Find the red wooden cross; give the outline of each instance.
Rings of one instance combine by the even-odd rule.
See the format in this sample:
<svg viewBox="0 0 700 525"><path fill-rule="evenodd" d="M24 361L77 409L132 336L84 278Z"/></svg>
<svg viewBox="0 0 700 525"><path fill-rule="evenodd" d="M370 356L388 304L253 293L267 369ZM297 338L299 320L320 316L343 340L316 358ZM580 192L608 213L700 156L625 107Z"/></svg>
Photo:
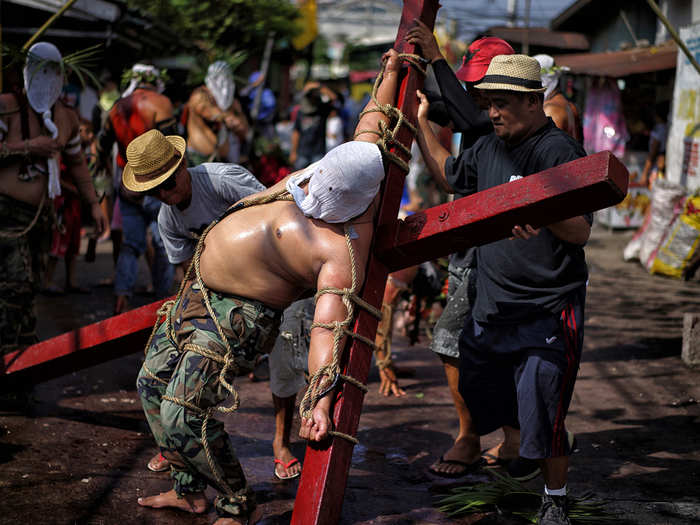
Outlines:
<svg viewBox="0 0 700 525"><path fill-rule="evenodd" d="M368 264L362 298L376 307L380 306L388 273L471 246L487 243L509 236L513 224L542 225L610 206L622 200L627 190L628 175L623 165L609 153L605 152L571 162L414 215L403 221L396 220L403 188L405 174L392 163L385 180L373 249ZM36 382L143 349L162 301L82 328L4 356L0 368L7 378ZM339 520L352 453L352 443L336 437L324 446L308 446L292 519L293 525L332 524ZM336 430L351 435L356 435L364 394L353 385L342 384L335 397L333 419ZM438 0L405 0L402 17L394 47L399 52L414 53L413 46L404 42L405 33L417 17L432 28L438 8ZM422 86L423 76L411 66L403 69L396 106L414 123L418 103L414 92ZM366 383L373 352L363 343L354 339L343 358L344 373ZM354 323L355 332L373 341L378 320L361 309ZM410 147L412 136L404 126L398 137L402 144Z"/></svg>

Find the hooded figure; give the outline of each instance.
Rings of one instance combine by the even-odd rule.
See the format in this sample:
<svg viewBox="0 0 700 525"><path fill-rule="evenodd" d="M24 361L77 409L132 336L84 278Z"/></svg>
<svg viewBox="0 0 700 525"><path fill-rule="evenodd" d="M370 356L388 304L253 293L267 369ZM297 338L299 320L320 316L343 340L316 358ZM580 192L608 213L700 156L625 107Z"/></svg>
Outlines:
<svg viewBox="0 0 700 525"><path fill-rule="evenodd" d="M23 71L25 88L29 105L41 116L44 125L54 140L58 137L58 129L52 119L52 109L61 94L64 80L61 68L62 57L59 51L53 44L46 42L38 42L29 48L25 67ZM60 172L58 162L55 157L51 157L46 160L49 172L48 187L48 197L53 198L62 194L59 179Z"/></svg>
<svg viewBox="0 0 700 525"><path fill-rule="evenodd" d="M335 147L321 159L304 170L288 179L286 187L301 211L307 216L330 223L343 223L363 213L368 207L378 192L385 173L381 152L376 144L359 141L351 141ZM308 192L304 192L301 185L308 180Z"/></svg>
<svg viewBox="0 0 700 525"><path fill-rule="evenodd" d="M225 61L216 61L209 66L205 80L205 84L213 96L218 107L223 111L228 110L233 103L235 92L235 84L231 68Z"/></svg>
<svg viewBox="0 0 700 525"><path fill-rule="evenodd" d="M540 54L533 57L537 60L541 68L541 79L542 83L545 88L545 100L551 98L552 95L558 87L560 78L563 72L570 70L567 66L560 67L554 65L554 59L550 55Z"/></svg>
<svg viewBox="0 0 700 525"><path fill-rule="evenodd" d="M122 98L125 98L132 94L135 89L141 84L147 83L155 86L158 93L164 93L165 85L161 77L161 72L153 66L144 64L137 63L130 69L129 84L122 94Z"/></svg>

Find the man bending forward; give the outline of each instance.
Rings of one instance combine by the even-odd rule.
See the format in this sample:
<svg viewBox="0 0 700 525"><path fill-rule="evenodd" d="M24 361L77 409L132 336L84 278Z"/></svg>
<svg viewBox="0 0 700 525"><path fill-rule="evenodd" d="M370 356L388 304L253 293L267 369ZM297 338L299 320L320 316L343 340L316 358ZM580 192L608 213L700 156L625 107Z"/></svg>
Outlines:
<svg viewBox="0 0 700 525"><path fill-rule="evenodd" d="M377 194L385 171L375 135L367 133L333 150L317 163L292 175L265 191L245 199L206 234L199 262L204 289L191 274L180 297L170 313L170 322L164 322L154 334L137 385L148 421L164 456L172 463L173 491L138 500L140 505L154 507L175 507L195 513L205 512L208 503L203 494L208 483L220 491L215 503L220 518L217 525L255 523L259 517L251 491L221 421L211 418L211 410L229 397L228 385L232 382L235 368L239 374L251 368L257 354L267 352L275 338L282 310L297 299L324 288L351 288L352 265L345 238L346 225L350 230L358 280L362 283L373 231L373 221L379 198ZM300 436L318 442L328 436L330 399L327 395L320 400L309 418L302 418ZM310 375L332 360L333 332L319 327L312 329L309 356ZM343 321L348 313L339 295L330 293L318 296L314 317L316 324ZM381 104L394 102L400 63L396 51L388 52L385 75L376 97ZM161 175L152 180L136 167L125 169L124 182L128 187L157 189ZM244 205L259 197L286 189L295 200L275 200L266 204ZM366 113L356 129L379 129L380 112ZM184 146L173 140L174 154L162 164L171 167L184 152ZM132 151L134 159L156 157L156 152ZM235 363L228 372L229 357Z"/></svg>

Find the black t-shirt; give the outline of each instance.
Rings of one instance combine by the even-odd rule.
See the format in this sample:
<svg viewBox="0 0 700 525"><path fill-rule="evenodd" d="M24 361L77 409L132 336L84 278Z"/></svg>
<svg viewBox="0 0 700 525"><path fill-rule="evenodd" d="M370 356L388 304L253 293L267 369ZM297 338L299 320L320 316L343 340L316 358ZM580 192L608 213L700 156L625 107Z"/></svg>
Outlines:
<svg viewBox="0 0 700 525"><path fill-rule="evenodd" d="M462 133L461 150L472 146L479 137L493 132L493 127L487 113L482 111L462 85L444 58L432 63L433 72L440 91L441 96L453 125L453 130ZM473 267L475 263L474 249L472 248L451 254L450 259L451 264L458 267ZM465 196L466 194L456 190L455 199Z"/></svg>
<svg viewBox="0 0 700 525"><path fill-rule="evenodd" d="M563 309L570 293L585 285L588 276L583 247L560 240L546 228L542 228L539 234L530 240L506 239L477 247L477 295L472 314L477 321L492 323L512 323L540 316L546 312L557 313ZM447 181L457 190L467 193L481 191L585 156L585 152L577 142L548 119L548 123L533 135L517 145L510 147L493 133L482 137L457 157L448 157L445 167ZM593 218L589 213L586 217L590 224Z"/></svg>
<svg viewBox="0 0 700 525"><path fill-rule="evenodd" d="M310 114L304 114L300 110L294 124L294 129L300 133L297 151L298 156L307 158L308 160L323 156L326 152L326 124L328 113L327 111L320 110Z"/></svg>

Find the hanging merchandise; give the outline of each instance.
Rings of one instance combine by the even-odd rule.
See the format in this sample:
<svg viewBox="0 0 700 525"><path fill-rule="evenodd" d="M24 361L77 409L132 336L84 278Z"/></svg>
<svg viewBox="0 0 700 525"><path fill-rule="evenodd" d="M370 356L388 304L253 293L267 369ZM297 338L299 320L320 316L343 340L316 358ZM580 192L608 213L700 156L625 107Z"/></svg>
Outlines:
<svg viewBox="0 0 700 525"><path fill-rule="evenodd" d="M688 59L683 53L678 52L673 98L673 108L671 114L666 156L666 177L670 180L686 187L692 192L700 187L700 76ZM700 49L700 23L680 29L680 37L692 52L697 54Z"/></svg>
<svg viewBox="0 0 700 525"><path fill-rule="evenodd" d="M594 80L588 91L583 120L584 134L584 148L590 154L608 150L620 158L624 155L626 142L629 138L628 132L622 110L620 91L615 81L610 78L602 78Z"/></svg>

